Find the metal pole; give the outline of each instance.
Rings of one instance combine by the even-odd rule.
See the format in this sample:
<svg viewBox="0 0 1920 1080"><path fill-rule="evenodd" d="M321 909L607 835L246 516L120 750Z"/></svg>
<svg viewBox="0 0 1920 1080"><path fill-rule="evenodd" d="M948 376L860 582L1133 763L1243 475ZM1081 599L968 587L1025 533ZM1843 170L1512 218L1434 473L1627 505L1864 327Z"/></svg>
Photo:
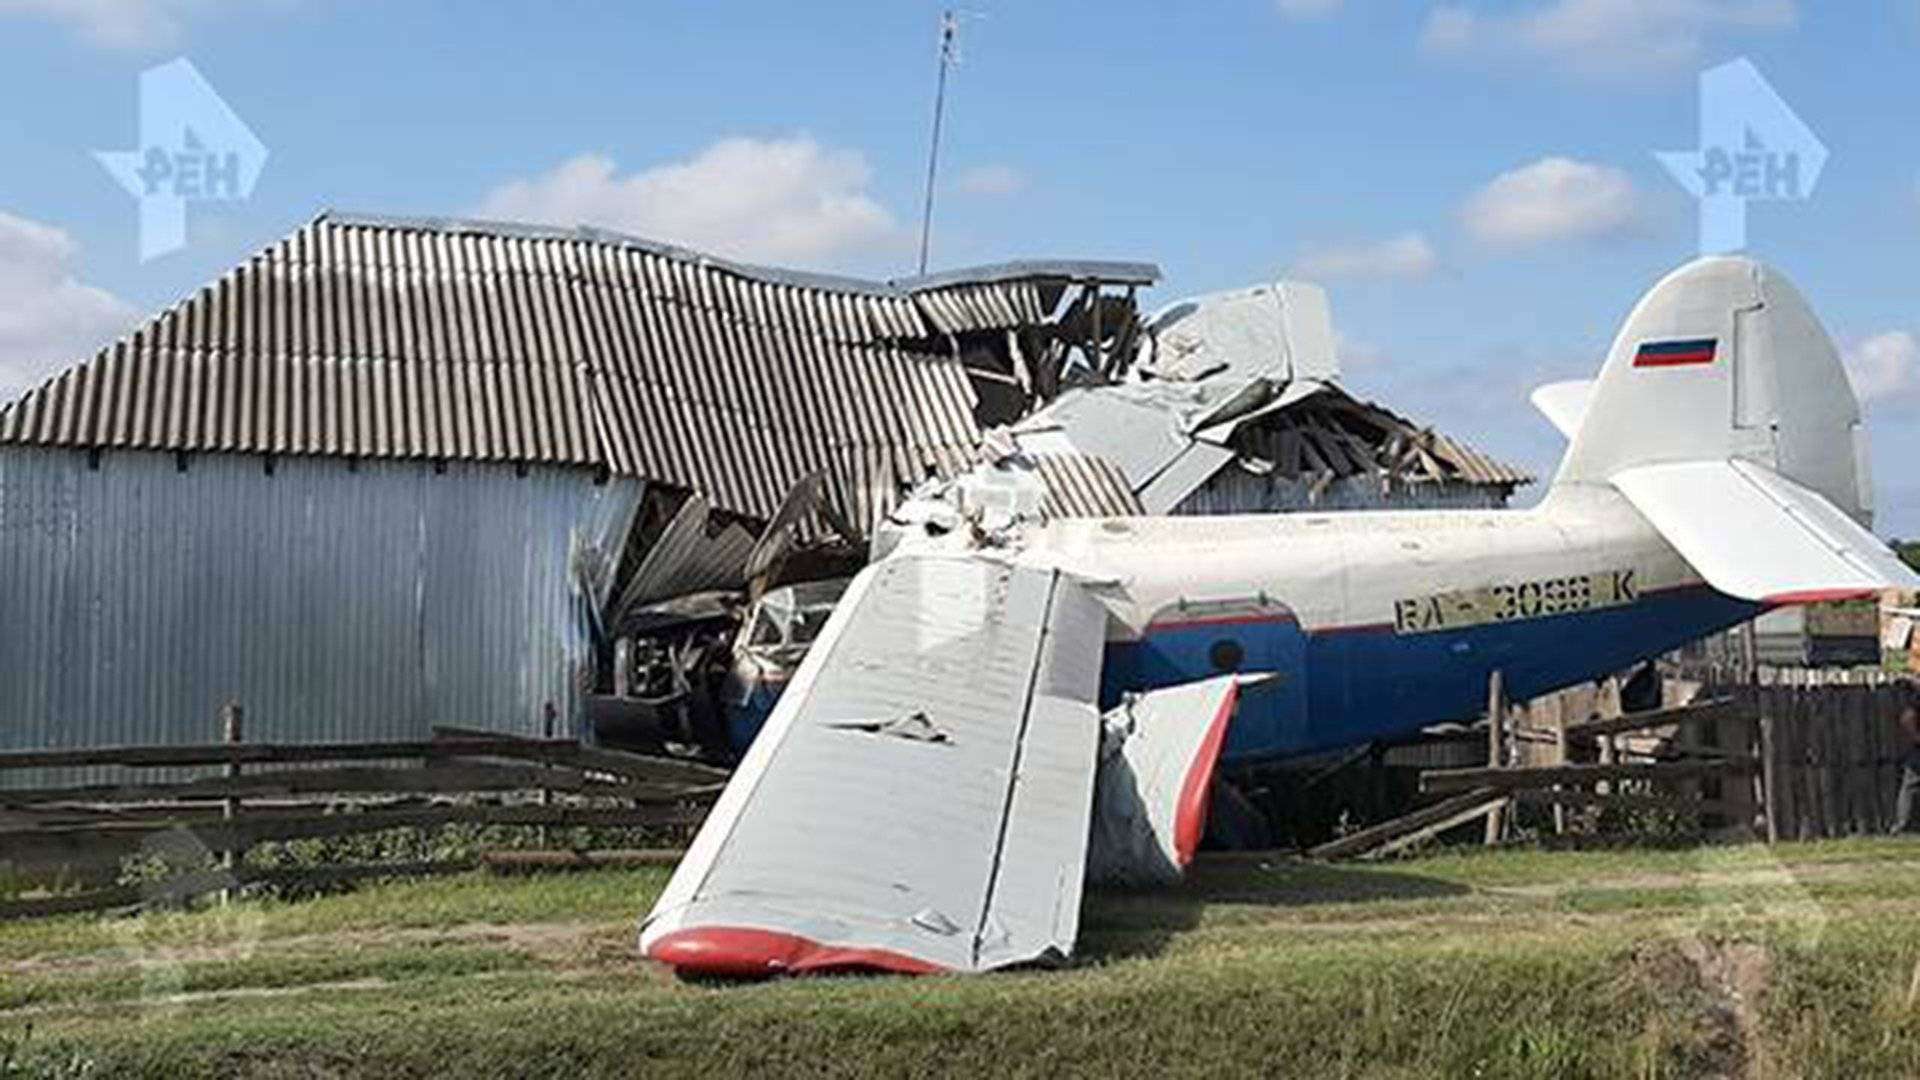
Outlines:
<svg viewBox="0 0 1920 1080"><path fill-rule="evenodd" d="M957 21L954 11L949 9L942 14L940 56L924 204L918 267L919 274L925 274L928 266L930 247L930 234L933 211L938 156L944 107L944 96L948 73L952 61L954 40L957 29Z"/></svg>

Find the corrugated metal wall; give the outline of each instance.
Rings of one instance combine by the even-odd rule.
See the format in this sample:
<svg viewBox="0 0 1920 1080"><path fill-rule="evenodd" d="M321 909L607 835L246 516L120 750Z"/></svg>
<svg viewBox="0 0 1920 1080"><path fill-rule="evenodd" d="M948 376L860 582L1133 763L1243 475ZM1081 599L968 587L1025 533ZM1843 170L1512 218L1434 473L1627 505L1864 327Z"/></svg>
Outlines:
<svg viewBox="0 0 1920 1080"><path fill-rule="evenodd" d="M436 722L538 735L548 701L567 725L583 715L577 672L591 660L587 608L569 567L616 542L639 500L640 481L619 479L597 486L586 470L454 463L438 474L426 463L280 458L269 476L257 456L195 455L180 472L172 455L108 451L94 470L84 450L0 449L0 747L17 748L203 742L217 738L217 711L229 699L244 704L249 741L331 741L425 737ZM24 774L0 775L0 784L36 781Z"/></svg>

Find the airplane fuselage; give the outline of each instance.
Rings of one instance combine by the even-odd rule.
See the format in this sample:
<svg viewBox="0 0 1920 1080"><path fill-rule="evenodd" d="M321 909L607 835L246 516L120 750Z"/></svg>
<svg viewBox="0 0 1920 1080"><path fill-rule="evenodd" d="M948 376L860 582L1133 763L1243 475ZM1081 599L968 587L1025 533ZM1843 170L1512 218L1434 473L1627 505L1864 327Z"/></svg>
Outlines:
<svg viewBox="0 0 1920 1080"><path fill-rule="evenodd" d="M1230 670L1279 676L1245 692L1228 738L1228 761L1276 758L1413 733L1430 724L1471 719L1484 711L1491 672L1500 670L1510 698L1524 699L1597 678L1754 616L1760 607L1714 592L1625 500L1609 489L1567 485L1534 509L1143 518L1058 522L1029 535L1022 560L1055 564L1099 583L1095 590L1113 615L1102 670L1102 707L1113 707L1125 694L1188 682Z"/></svg>

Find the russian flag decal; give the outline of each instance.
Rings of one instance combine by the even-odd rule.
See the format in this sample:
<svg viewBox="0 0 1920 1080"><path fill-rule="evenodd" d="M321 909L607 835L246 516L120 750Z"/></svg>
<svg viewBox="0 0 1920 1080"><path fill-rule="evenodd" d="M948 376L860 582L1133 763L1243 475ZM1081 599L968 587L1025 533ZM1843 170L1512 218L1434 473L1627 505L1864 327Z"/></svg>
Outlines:
<svg viewBox="0 0 1920 1080"><path fill-rule="evenodd" d="M1712 364L1715 358L1717 346L1716 338L1671 341L1647 342L1640 345L1633 364L1637 368Z"/></svg>

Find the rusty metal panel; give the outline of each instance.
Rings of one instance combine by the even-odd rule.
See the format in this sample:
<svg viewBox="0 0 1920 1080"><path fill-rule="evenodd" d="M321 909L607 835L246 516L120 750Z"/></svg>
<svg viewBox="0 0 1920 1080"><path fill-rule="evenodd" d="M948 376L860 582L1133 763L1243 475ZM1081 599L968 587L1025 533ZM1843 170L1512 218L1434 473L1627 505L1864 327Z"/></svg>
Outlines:
<svg viewBox="0 0 1920 1080"><path fill-rule="evenodd" d="M631 519L642 485L628 478L597 485L587 470L451 464L441 473L423 463L285 459L268 474L257 457L193 455L182 472L171 455L108 451L94 469L85 451L0 447L0 597L14 630L0 636L0 745L6 749L204 742L214 736L218 707L232 699L246 706L249 739L312 742L426 737L435 723L539 735L550 703L564 729L583 719L580 677L590 665L589 608L575 569L606 564ZM16 786L45 779L15 772L0 778Z"/></svg>

